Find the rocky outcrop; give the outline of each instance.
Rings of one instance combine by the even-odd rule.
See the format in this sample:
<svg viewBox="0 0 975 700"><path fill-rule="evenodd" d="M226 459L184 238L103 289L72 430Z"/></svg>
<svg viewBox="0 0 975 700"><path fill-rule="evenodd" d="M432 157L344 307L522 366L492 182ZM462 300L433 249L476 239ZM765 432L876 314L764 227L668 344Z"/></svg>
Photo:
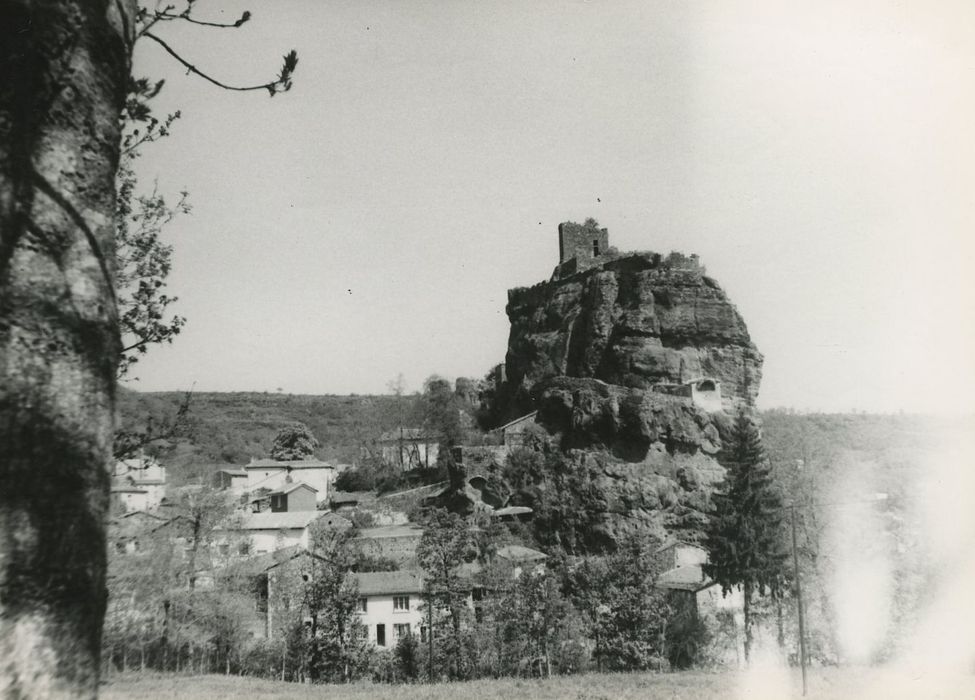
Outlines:
<svg viewBox="0 0 975 700"><path fill-rule="evenodd" d="M561 376L598 379L618 386L645 389L664 383L680 383L705 376L720 381L726 409L757 396L761 379L762 356L750 339L745 323L716 281L707 276L695 256L687 257L675 253L665 259L654 253L638 253L612 259L581 273L530 287L510 290L507 311L511 324L506 362L508 395L519 408L525 408L533 386L546 379Z"/></svg>
<svg viewBox="0 0 975 700"><path fill-rule="evenodd" d="M749 337L745 322L718 284L706 275L696 256L616 253L601 256L580 273L567 274L564 260L548 283L510 290L507 311L511 324L504 380L498 391L501 412L509 417L537 409L537 422L557 446L559 458L546 461L554 471L532 487L513 494L512 504L521 498L544 514L551 491L577 490L565 501L586 507L585 546L596 550L613 549L626 533L665 529L687 540L699 539L711 505L711 493L726 473L716 458L731 422L730 412L753 404L761 382L762 356ZM720 383L720 399L705 401L680 387L704 378ZM536 527L551 527L558 519L543 523L536 516ZM508 463L507 479L519 482Z"/></svg>

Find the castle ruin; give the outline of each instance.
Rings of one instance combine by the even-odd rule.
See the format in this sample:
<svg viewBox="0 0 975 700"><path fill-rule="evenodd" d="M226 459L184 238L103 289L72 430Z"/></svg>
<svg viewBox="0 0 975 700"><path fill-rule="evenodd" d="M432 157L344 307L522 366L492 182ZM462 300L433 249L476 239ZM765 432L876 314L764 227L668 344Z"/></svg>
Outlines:
<svg viewBox="0 0 975 700"><path fill-rule="evenodd" d="M595 219L589 218L582 225L574 222L563 222L558 226L559 238L559 263L554 274L554 278L562 278L589 269L598 263L601 256L605 255L609 248L608 229L599 227Z"/></svg>

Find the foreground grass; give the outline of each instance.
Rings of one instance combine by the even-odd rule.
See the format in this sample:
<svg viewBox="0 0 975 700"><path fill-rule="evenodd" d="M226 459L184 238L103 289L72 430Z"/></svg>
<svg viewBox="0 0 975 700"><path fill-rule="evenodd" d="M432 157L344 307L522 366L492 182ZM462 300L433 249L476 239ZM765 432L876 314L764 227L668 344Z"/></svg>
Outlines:
<svg viewBox="0 0 975 700"><path fill-rule="evenodd" d="M606 674L560 677L544 680L508 679L471 681L464 683L397 685L382 685L365 682L348 685L303 685L229 676L184 676L157 674L126 674L109 679L103 687L101 697L105 700L281 700L382 698L386 700L510 700L514 698L535 698L543 700L631 700L649 698L668 700L747 700L801 697L801 683L798 671L708 672ZM813 700L831 700L844 698L975 700L975 676L914 673L888 670L845 668L810 670L808 699Z"/></svg>

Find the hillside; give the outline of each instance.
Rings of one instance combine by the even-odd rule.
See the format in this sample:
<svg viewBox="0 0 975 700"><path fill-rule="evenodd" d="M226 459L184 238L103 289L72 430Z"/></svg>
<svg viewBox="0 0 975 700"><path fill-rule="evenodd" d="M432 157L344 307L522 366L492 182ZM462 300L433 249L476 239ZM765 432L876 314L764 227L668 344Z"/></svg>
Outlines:
<svg viewBox="0 0 975 700"><path fill-rule="evenodd" d="M301 395L254 392L209 392L192 394L187 426L178 439L164 441L154 449L169 465L179 470L189 465L244 464L252 457L266 456L279 427L297 421L306 423L321 443L315 457L348 463L358 458L362 450L373 448L378 435L402 422L410 425L418 416L419 395ZM912 452L922 452L944 442L946 434L956 436L971 429L970 422L916 415L840 414L800 413L782 408L761 412L765 442L771 458L778 464L793 464L800 459L811 465L826 466L844 453L855 452L869 458L889 462ZM174 415L185 394L174 392L138 392L126 390L120 394L120 417L124 426L143 425L149 416L159 425Z"/></svg>
<svg viewBox="0 0 975 700"><path fill-rule="evenodd" d="M195 475L200 470L216 464L246 464L251 457L266 457L278 429L290 423L301 422L307 425L321 443L315 457L348 464L361 458L364 452L374 448L376 440L382 432L401 424L412 424L417 418L419 396L301 395L248 392L216 393L192 393L187 420L174 439L163 440L151 449L167 464L176 480ZM126 429L139 429L149 421L160 427L170 423L185 395L177 392L145 393L125 390L120 394L120 422Z"/></svg>

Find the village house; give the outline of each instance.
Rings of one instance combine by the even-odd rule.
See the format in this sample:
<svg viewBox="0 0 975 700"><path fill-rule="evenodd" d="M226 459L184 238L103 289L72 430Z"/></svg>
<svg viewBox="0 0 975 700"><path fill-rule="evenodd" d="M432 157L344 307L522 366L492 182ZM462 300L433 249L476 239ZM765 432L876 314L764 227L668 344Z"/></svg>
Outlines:
<svg viewBox="0 0 975 700"><path fill-rule="evenodd" d="M317 489L304 482L294 482L285 485L281 488L268 494L269 500L269 507L271 512L292 512L312 510L317 510Z"/></svg>
<svg viewBox="0 0 975 700"><path fill-rule="evenodd" d="M212 485L214 489L221 490L228 490L235 496L240 496L247 490L248 476L246 470L239 468L222 468L213 472Z"/></svg>
<svg viewBox="0 0 975 700"><path fill-rule="evenodd" d="M419 609L423 587L423 576L419 571L403 571L355 573L360 595L358 608L361 621L366 628L369 641L378 647L393 647L401 637L416 634L426 640L426 623Z"/></svg>
<svg viewBox="0 0 975 700"><path fill-rule="evenodd" d="M264 554L294 546L307 550L310 546L310 526L314 523L324 527L343 529L351 526L348 520L333 513L315 510L301 510L242 514L220 529L228 534L217 539L217 548L223 557L231 556L234 543L240 555L255 554ZM240 536L235 539L233 535Z"/></svg>
<svg viewBox="0 0 975 700"><path fill-rule="evenodd" d="M537 411L532 412L517 418L504 425L501 426L493 431L501 435L502 445L510 447L523 446L526 435L526 430L532 426L536 425Z"/></svg>
<svg viewBox="0 0 975 700"><path fill-rule="evenodd" d="M113 507L124 512L153 510L159 507L166 495L166 468L159 464L154 458L142 456L142 457L117 461L114 467L110 495Z"/></svg>
<svg viewBox="0 0 975 700"><path fill-rule="evenodd" d="M124 554L130 554L138 552L144 548L146 538L152 535L155 531L168 523L170 519L161 515L141 510L134 510L125 512L109 521L107 533L110 547L114 548L117 553Z"/></svg>
<svg viewBox="0 0 975 700"><path fill-rule="evenodd" d="M423 534L422 528L412 524L403 524L362 529L358 535L356 541L365 555L377 558L383 558L395 561L400 568L407 568L415 565L417 547Z"/></svg>
<svg viewBox="0 0 975 700"><path fill-rule="evenodd" d="M743 594L739 588L724 594L719 586L705 575L702 568L708 558L706 550L698 545L675 541L664 545L654 553L665 570L657 576L656 587L667 592L668 601L673 609L700 618L722 616L729 620L731 625L730 643L732 648L726 651L725 662L736 663L744 657L742 642L734 630L743 626Z"/></svg>
<svg viewBox="0 0 975 700"><path fill-rule="evenodd" d="M331 463L313 459L303 460L282 461L266 459L253 460L243 468L247 476L247 491L252 494L259 489L274 491L289 487L291 483L301 481L316 489L316 502L327 501L334 478L335 470Z"/></svg>

